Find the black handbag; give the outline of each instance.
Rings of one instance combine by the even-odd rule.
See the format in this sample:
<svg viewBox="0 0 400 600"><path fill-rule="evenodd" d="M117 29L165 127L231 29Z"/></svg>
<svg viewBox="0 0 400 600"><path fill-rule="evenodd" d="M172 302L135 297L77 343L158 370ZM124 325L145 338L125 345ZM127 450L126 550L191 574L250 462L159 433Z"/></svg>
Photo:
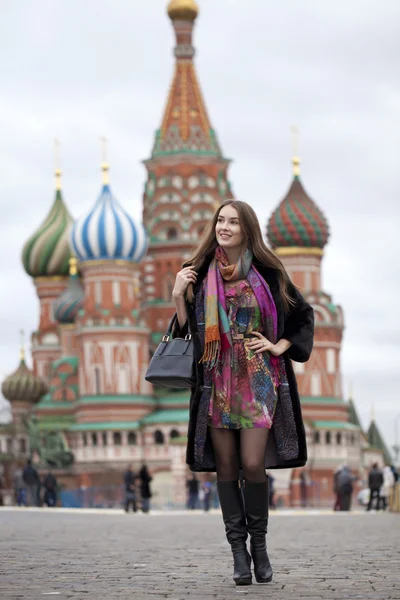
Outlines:
<svg viewBox="0 0 400 600"><path fill-rule="evenodd" d="M170 323L168 329L151 360L146 373L145 379L152 384L169 388L192 388L196 386L196 374L194 358L194 350L192 337L189 324L188 325L188 334L183 338L172 338L172 331L178 316L175 314Z"/></svg>

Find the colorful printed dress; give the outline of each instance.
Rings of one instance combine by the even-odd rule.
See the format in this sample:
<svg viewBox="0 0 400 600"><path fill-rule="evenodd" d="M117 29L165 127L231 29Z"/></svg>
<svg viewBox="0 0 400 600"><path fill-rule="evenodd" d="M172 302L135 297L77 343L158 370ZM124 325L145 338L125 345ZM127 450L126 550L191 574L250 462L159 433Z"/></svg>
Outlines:
<svg viewBox="0 0 400 600"><path fill-rule="evenodd" d="M256 354L246 347L248 339L242 336L253 331L262 331L261 314L257 300L250 284L246 281L242 281L231 287L225 286L225 293L228 317L233 340L230 377L218 369L213 372L213 389L209 411L209 425L214 428L233 429L256 428L271 428L277 400L277 392L270 375L271 370L270 359L270 354L266 352Z"/></svg>

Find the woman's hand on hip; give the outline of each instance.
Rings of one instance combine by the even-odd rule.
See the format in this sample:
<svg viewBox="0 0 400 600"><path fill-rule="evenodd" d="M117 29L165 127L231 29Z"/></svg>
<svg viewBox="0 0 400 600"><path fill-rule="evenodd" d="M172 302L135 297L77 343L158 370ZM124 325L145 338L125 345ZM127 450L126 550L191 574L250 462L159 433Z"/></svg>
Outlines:
<svg viewBox="0 0 400 600"><path fill-rule="evenodd" d="M250 332L256 339L251 339L247 342L246 346L257 354L264 352L269 352L275 356L279 356L284 352L260 333L255 331Z"/></svg>
<svg viewBox="0 0 400 600"><path fill-rule="evenodd" d="M186 291L189 284L195 284L197 280L197 274L194 270L194 268L190 266L191 267L184 267L181 271L177 273L176 277L175 284L172 294L173 298L183 297Z"/></svg>

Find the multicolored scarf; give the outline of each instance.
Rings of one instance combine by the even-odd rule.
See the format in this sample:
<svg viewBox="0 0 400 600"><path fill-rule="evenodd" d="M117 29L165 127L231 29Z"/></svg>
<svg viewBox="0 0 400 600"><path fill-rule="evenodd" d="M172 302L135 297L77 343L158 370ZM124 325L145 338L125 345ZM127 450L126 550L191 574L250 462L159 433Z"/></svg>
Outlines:
<svg viewBox="0 0 400 600"><path fill-rule="evenodd" d="M213 369L220 363L229 366L231 358L232 339L227 311L224 286L224 281L235 281L247 279L257 299L260 309L263 326L264 336L274 344L277 340L277 331L278 327L276 307L270 289L268 285L252 264L253 255L249 248L245 250L235 265L230 265L228 258L224 250L218 245L214 257L209 266L206 284L205 297L205 350L201 360L206 368ZM282 357L271 356L271 361L274 371L273 378L277 387L280 380L279 373L284 365Z"/></svg>

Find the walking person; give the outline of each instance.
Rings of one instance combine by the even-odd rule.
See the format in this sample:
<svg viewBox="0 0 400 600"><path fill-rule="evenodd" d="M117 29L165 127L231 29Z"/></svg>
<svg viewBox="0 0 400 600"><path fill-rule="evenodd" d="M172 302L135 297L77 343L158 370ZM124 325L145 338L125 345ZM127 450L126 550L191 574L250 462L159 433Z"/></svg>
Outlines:
<svg viewBox="0 0 400 600"><path fill-rule="evenodd" d="M341 511L350 511L353 491L353 484L357 477L353 475L350 469L347 465L344 465L338 474L337 479L337 486L339 497L339 505Z"/></svg>
<svg viewBox="0 0 400 600"><path fill-rule="evenodd" d="M340 498L339 486L338 483L339 475L342 469L341 465L336 468L336 469L334 473L333 480L333 490L335 497L334 507L333 510L336 511L341 511Z"/></svg>
<svg viewBox="0 0 400 600"><path fill-rule="evenodd" d="M137 507L136 484L136 474L134 473L132 464L130 464L127 470L124 475L125 495L125 512L128 513L131 505L133 512L137 512Z"/></svg>
<svg viewBox="0 0 400 600"><path fill-rule="evenodd" d="M200 487L199 482L195 474L193 472L192 478L187 481L188 497L188 508L191 510L198 508Z"/></svg>
<svg viewBox="0 0 400 600"><path fill-rule="evenodd" d="M152 477L149 472L146 464L143 464L141 468L139 473L140 483L140 489L142 505L142 509L143 513L148 513L150 509L150 499L152 495L150 487L150 482L152 481Z"/></svg>
<svg viewBox="0 0 400 600"><path fill-rule="evenodd" d="M375 500L376 511L380 509L380 490L384 482L384 479L382 471L379 467L378 463L374 463L369 473L368 478L368 485L370 492L369 503L368 501L367 511L371 510L374 500Z"/></svg>
<svg viewBox="0 0 400 600"><path fill-rule="evenodd" d="M272 570L266 548L266 537L268 521L268 485L265 469L302 467L307 459L305 435L295 377L291 361L305 362L310 357L313 341L313 311L290 280L280 260L264 243L258 219L253 209L244 202L228 200L218 208L193 256L177 275L173 293L179 327L175 327L174 336L186 335L189 325L194 345L197 383L191 394L187 455L187 461L192 471L217 471L218 491L227 538L232 550L234 562L233 579L238 586L252 583L251 564L252 557L256 580L262 584L272 580ZM240 468L244 474L243 502L238 480ZM251 558L245 544L249 533Z"/></svg>
<svg viewBox="0 0 400 600"><path fill-rule="evenodd" d="M25 467L23 471L23 481L25 485L27 498L27 502L28 506L40 506L40 479L37 470L33 467L31 459L28 459Z"/></svg>
<svg viewBox="0 0 400 600"><path fill-rule="evenodd" d="M15 502L18 507L22 506L26 506L26 492L25 485L23 477L23 469L18 465L14 473L14 484Z"/></svg>
<svg viewBox="0 0 400 600"><path fill-rule="evenodd" d="M212 491L212 485L211 481L207 480L203 483L203 491L204 495L203 500L204 511L207 512L210 510L210 506Z"/></svg>
<svg viewBox="0 0 400 600"><path fill-rule="evenodd" d="M50 470L46 476L43 482L43 486L45 490L44 495L44 503L49 507L56 507L57 503L57 482L56 478Z"/></svg>
<svg viewBox="0 0 400 600"><path fill-rule="evenodd" d="M395 479L391 467L386 465L383 469L383 483L380 492L380 501L384 511L389 507L391 493L395 484Z"/></svg>

